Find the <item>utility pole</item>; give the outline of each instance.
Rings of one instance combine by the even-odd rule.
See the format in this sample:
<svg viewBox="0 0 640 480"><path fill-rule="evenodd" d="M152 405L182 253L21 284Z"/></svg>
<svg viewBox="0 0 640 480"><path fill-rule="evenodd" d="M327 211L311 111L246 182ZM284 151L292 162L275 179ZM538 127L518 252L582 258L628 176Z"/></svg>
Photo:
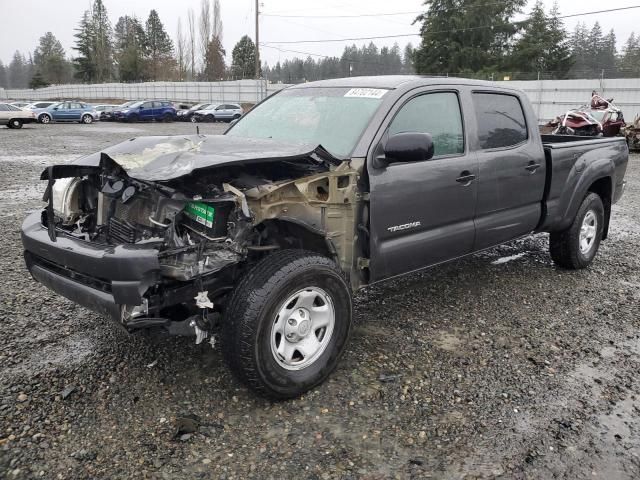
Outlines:
<svg viewBox="0 0 640 480"><path fill-rule="evenodd" d="M255 39L256 43L255 48L256 48L255 57L255 78L258 79L260 78L260 66L259 43L259 0L255 0Z"/></svg>

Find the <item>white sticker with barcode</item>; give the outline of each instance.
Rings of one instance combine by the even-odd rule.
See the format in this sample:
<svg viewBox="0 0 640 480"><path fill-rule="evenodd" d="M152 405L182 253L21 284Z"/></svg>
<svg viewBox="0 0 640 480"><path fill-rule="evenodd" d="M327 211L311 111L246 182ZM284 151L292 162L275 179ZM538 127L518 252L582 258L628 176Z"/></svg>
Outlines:
<svg viewBox="0 0 640 480"><path fill-rule="evenodd" d="M369 98L379 99L383 97L388 90L384 89L366 88L352 88L343 96L346 97Z"/></svg>

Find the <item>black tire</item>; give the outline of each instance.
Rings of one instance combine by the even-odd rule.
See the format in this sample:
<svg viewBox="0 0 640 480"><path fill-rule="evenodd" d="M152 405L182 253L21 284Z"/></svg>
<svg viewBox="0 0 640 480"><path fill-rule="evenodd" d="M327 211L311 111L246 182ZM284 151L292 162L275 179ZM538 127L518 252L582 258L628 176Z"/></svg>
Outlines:
<svg viewBox="0 0 640 480"><path fill-rule="evenodd" d="M588 193L581 204L571 225L565 231L550 233L550 253L554 263L561 267L574 270L589 267L596 255L602 238L605 216L604 208L602 200L596 193ZM581 230L588 214L592 214L595 219L595 236L590 243L581 249Z"/></svg>
<svg viewBox="0 0 640 480"><path fill-rule="evenodd" d="M86 125L93 123L93 116L89 114L83 114L81 118L81 122L79 123L86 124L88 124Z"/></svg>
<svg viewBox="0 0 640 480"><path fill-rule="evenodd" d="M14 129L18 129L22 128L23 124L22 120L18 119L10 119L7 125L10 128Z"/></svg>
<svg viewBox="0 0 640 480"><path fill-rule="evenodd" d="M166 113L163 117L163 121L167 123L172 122L173 122L173 115L169 113Z"/></svg>
<svg viewBox="0 0 640 480"><path fill-rule="evenodd" d="M243 278L235 289L229 301L223 328L222 348L225 359L236 376L255 392L273 399L287 399L296 397L323 382L335 368L346 347L351 330L352 316L352 302L350 288L338 266L328 258L312 252L297 250L285 250L275 252L258 262ZM321 289L327 294L333 307L334 319L333 330L326 342L324 350L318 351L315 359L310 357L311 364L297 370L291 370L283 367L272 351L272 338L279 310L291 296L303 291L307 293L307 287ZM309 330L315 335L317 331L313 327ZM299 310L296 304L292 309Z"/></svg>
<svg viewBox="0 0 640 480"><path fill-rule="evenodd" d="M42 124L47 124L51 123L52 118L51 117L49 114L43 114L38 118L38 122Z"/></svg>
<svg viewBox="0 0 640 480"><path fill-rule="evenodd" d="M205 122L214 122L216 121L215 116L210 114L205 116L204 119Z"/></svg>
<svg viewBox="0 0 640 480"><path fill-rule="evenodd" d="M130 114L128 121L131 123L135 123L140 121L139 116L136 114L132 114L131 116Z"/></svg>

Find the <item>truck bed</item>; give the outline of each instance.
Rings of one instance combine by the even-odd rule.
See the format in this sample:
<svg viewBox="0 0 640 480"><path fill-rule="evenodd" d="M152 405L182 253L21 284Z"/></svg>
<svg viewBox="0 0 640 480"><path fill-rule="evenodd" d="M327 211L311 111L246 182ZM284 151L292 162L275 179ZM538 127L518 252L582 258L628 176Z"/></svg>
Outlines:
<svg viewBox="0 0 640 480"><path fill-rule="evenodd" d="M556 135L541 135L545 156L547 171L547 189L544 202L546 211L540 231L555 231L567 228L567 222L574 218L575 211L590 185L582 184L586 182L590 184L599 178L609 183L602 188L611 188L613 204L623 192L623 181L628 153L627 145L624 137L609 137L611 138Z"/></svg>

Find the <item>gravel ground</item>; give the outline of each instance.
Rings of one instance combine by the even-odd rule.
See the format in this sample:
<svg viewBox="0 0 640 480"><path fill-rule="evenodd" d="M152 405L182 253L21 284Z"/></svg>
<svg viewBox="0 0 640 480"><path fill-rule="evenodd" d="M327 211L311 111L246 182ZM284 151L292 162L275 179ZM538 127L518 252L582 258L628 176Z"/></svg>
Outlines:
<svg viewBox="0 0 640 480"><path fill-rule="evenodd" d="M356 297L356 331L340 367L323 386L297 400L276 404L253 396L231 376L216 349L179 338L152 340L122 333L116 326L52 293L32 281L23 265L19 226L27 211L39 208L43 185L36 179L44 166L67 161L136 135L194 132L191 124L122 125L121 124L27 126L21 132L0 128L0 272L0 478L137 478L360 478L371 479L402 478L631 479L640 477L640 273L640 156L632 156L627 174L628 190L613 212L611 233L590 270L575 272L558 271L549 260L546 235L533 236L445 266L369 289ZM223 125L202 125L203 133L221 133Z"/></svg>

